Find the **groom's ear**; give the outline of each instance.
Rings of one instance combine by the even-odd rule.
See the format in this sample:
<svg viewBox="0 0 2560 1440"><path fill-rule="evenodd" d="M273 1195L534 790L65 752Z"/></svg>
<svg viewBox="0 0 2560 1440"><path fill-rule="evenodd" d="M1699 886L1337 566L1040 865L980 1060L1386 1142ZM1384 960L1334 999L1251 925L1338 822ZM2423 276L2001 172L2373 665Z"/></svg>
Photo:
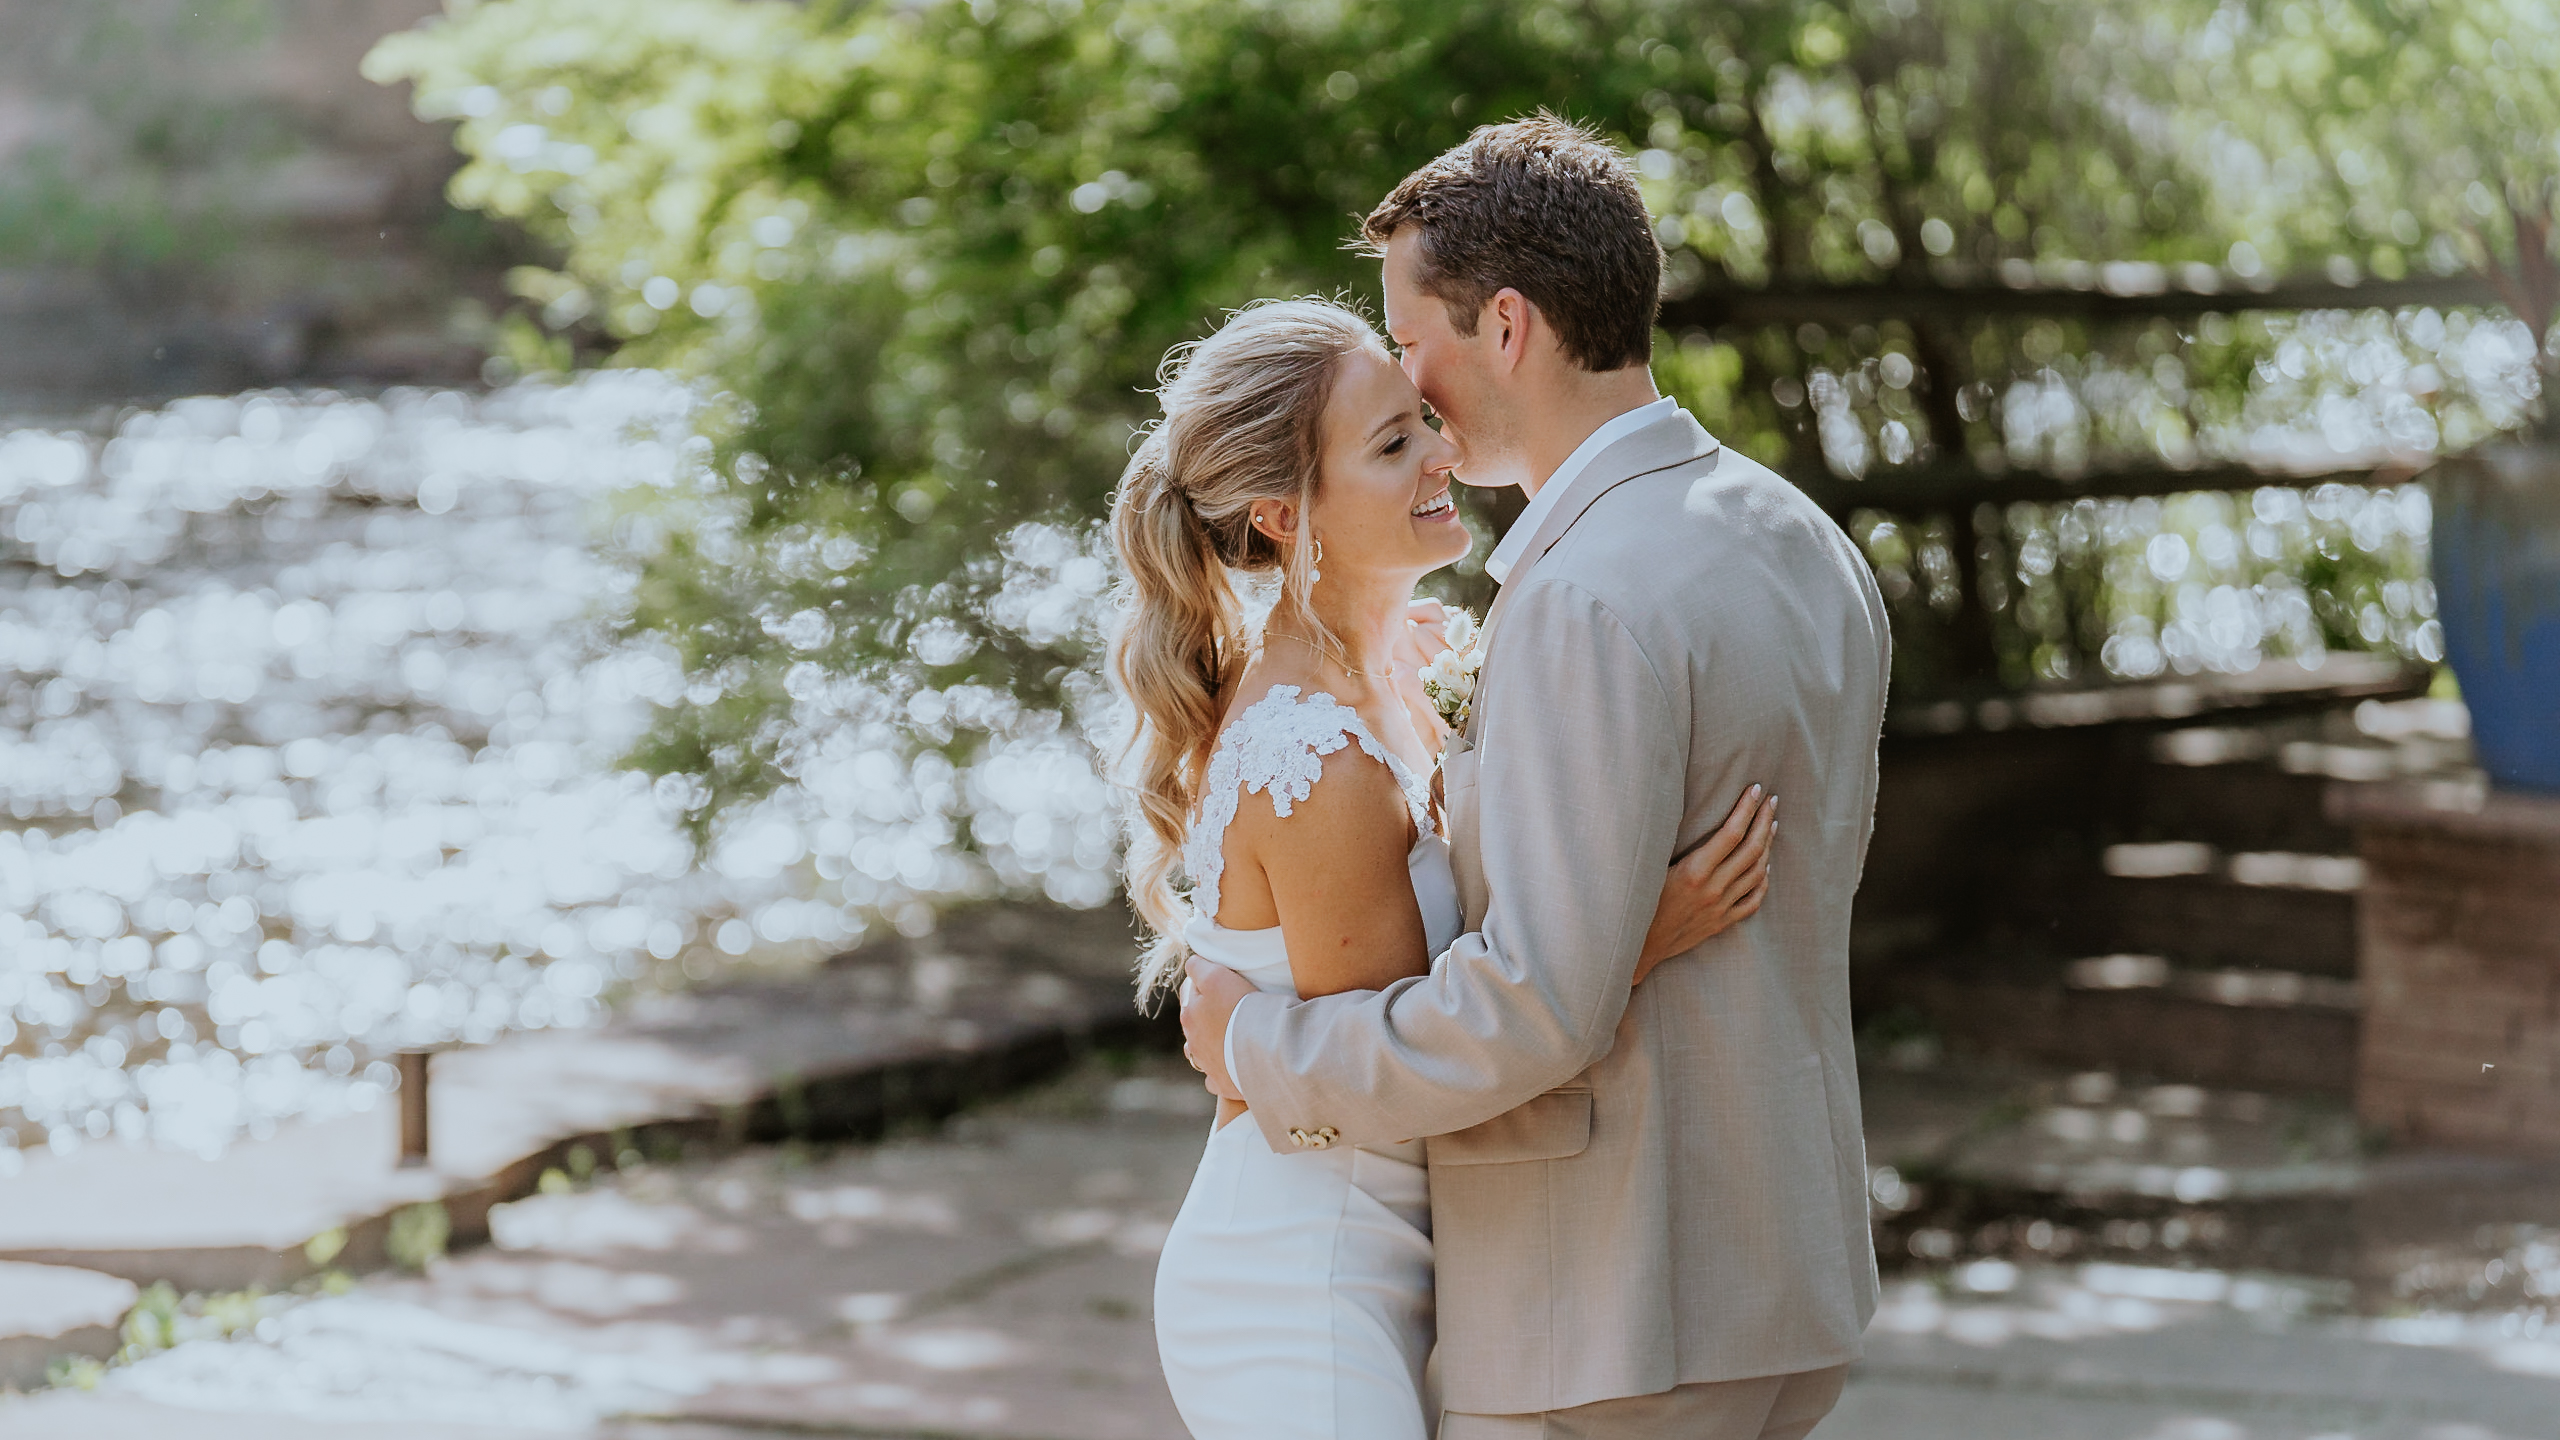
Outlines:
<svg viewBox="0 0 2560 1440"><path fill-rule="evenodd" d="M1492 338L1496 370L1505 372L1516 369L1526 357L1531 334L1537 319L1535 306L1515 288L1503 287L1487 300L1478 333Z"/></svg>

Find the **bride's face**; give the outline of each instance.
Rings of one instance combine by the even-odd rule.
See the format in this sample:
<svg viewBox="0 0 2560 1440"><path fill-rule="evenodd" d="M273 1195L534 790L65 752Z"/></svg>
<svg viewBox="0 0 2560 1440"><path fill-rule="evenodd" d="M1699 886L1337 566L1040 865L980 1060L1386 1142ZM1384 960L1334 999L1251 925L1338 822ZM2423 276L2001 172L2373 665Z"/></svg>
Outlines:
<svg viewBox="0 0 2560 1440"><path fill-rule="evenodd" d="M1456 561L1469 550L1472 538L1459 519L1450 486L1458 449L1424 421L1424 403L1414 384L1380 346L1369 346L1343 360L1324 417L1319 477L1310 517L1314 536L1324 544L1322 567L1328 578L1368 573L1413 577Z"/></svg>

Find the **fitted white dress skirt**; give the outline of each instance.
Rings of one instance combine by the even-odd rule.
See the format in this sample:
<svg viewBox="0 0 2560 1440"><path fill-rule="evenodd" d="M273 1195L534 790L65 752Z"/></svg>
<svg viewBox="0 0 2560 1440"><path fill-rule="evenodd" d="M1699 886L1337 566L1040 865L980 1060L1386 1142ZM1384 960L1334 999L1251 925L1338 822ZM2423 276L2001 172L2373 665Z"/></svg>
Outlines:
<svg viewBox="0 0 2560 1440"><path fill-rule="evenodd" d="M1159 1347L1168 1384L1184 1421L1197 1440L1427 1440L1438 1420L1423 1374L1434 1334L1427 1183L1417 1141L1408 1157L1348 1146L1315 1155L1275 1155L1249 1118L1215 1130L1162 1256L1154 1294Z"/></svg>
<svg viewBox="0 0 2560 1440"><path fill-rule="evenodd" d="M1163 1368L1177 1408L1196 1440L1429 1440L1440 1411L1425 1371L1435 1336L1428 1186L1421 1141L1275 1153L1249 1114L1214 1131L1162 1253L1155 1288L1155 1320ZM1278 930L1234 931L1195 919L1185 935L1195 952L1242 972L1262 990L1296 997ZM1427 835L1410 858L1435 951L1455 938L1458 911L1444 846Z"/></svg>

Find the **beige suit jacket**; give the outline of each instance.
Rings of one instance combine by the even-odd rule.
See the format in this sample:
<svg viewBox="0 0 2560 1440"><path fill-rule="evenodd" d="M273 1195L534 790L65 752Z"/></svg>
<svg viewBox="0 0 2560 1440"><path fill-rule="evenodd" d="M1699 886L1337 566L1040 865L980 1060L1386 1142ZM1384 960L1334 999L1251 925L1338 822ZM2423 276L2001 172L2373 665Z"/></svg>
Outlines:
<svg viewBox="0 0 2560 1440"><path fill-rule="evenodd" d="M1237 1081L1275 1149L1330 1126L1343 1145L1428 1136L1445 1403L1454 1411L1518 1415L1709 1382L1812 1370L1854 1360L1877 1293L1849 1002L1848 927L1872 820L1888 660L1887 613L1867 567L1846 536L1792 485L1716 442L1683 411L1608 447L1543 524L1490 616L1489 650L1469 730L1444 757L1453 853L1469 929L1423 978L1304 1002L1249 996L1230 1022ZM1782 800L1769 897L1757 916L1664 965L1631 994L1631 979L1669 861L1706 838L1754 781Z"/></svg>

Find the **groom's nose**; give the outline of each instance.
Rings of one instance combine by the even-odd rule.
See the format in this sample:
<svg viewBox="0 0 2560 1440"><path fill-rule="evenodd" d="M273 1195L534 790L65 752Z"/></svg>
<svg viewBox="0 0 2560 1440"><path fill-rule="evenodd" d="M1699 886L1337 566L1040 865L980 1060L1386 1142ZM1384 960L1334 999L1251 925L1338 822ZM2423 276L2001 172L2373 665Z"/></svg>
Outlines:
<svg viewBox="0 0 2560 1440"><path fill-rule="evenodd" d="M1440 443L1439 452L1426 467L1429 472L1437 474L1455 473L1462 465L1464 460L1464 446L1449 430L1444 420L1439 436Z"/></svg>
<svg viewBox="0 0 2560 1440"><path fill-rule="evenodd" d="M1430 469L1453 471L1463 466L1467 447L1463 434L1443 411L1440 415L1440 425L1436 435L1441 453L1432 461Z"/></svg>

